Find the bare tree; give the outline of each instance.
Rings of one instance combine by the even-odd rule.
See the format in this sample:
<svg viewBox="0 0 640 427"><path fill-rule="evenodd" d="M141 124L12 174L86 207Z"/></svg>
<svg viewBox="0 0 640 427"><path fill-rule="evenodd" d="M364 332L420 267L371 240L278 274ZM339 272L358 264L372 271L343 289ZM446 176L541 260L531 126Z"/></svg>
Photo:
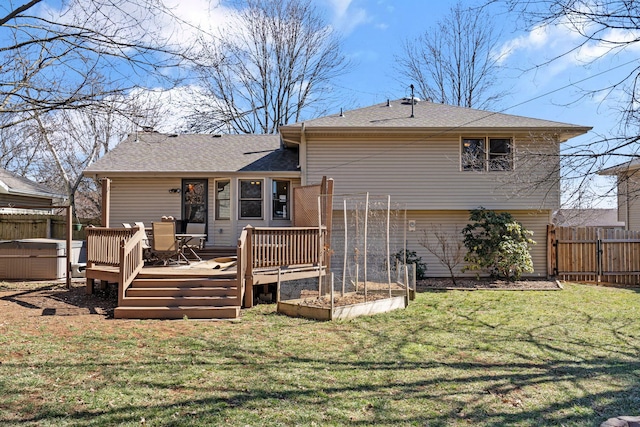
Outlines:
<svg viewBox="0 0 640 427"><path fill-rule="evenodd" d="M14 1L0 6L0 166L46 184L67 196L74 206L77 195L87 203L83 205L94 211L99 201L95 199L95 183L82 180L81 171L121 140L134 124L148 124L149 114L135 114L141 110L132 106L131 95L140 84L155 85L167 89L173 87L179 80L178 66L188 62L189 51L169 28L185 24L163 0L66 0L52 5L42 0L31 0L18 7ZM85 194L77 194L80 188Z"/></svg>
<svg viewBox="0 0 640 427"><path fill-rule="evenodd" d="M8 127L52 111L81 108L93 104L106 96L125 92L139 84L139 76L144 75L145 84L161 83L166 86L171 73L159 72L169 67L174 68L185 60L189 50L171 44L171 35L165 35L159 22L180 21L161 0L69 0L61 3L60 8L46 6L42 0L32 0L19 7L13 7L13 2L0 7L0 97L0 127Z"/></svg>
<svg viewBox="0 0 640 427"><path fill-rule="evenodd" d="M347 62L341 51L338 37L312 5L311 0L243 0L241 9L236 19L230 19L229 26L223 29L219 38L203 40L202 60L199 69L201 90L198 99L198 105L191 117L191 130L201 132L258 133L275 133L279 125L299 121L303 115L319 115L329 96L328 89L333 78L344 72Z"/></svg>
<svg viewBox="0 0 640 427"><path fill-rule="evenodd" d="M499 82L500 58L496 56L498 44L498 36L490 16L481 9L464 7L459 1L450 8L448 14L433 28L427 30L414 40L408 40L404 42L402 54L396 56L399 73L417 86L418 96L437 102L453 105L483 109L491 106L505 94L496 89Z"/></svg>
<svg viewBox="0 0 640 427"><path fill-rule="evenodd" d="M610 78L600 87L584 89L572 82L571 87L579 90L579 96L568 102L577 104L587 98L599 98L606 108L620 111L619 129L611 129L611 135L600 135L581 145L563 147L563 176L569 177L577 194L583 194L593 175L612 159L617 162L638 158L638 130L640 126L640 65L635 56L625 63L622 54L631 52L639 46L640 12L637 2L622 0L545 0L534 2L523 0L491 0L487 3L500 3L507 6L508 10L520 17L525 29L559 26L580 37L569 37L576 42L553 56L542 59L530 69L537 72L545 66L572 55L580 53L583 48L590 53L589 57L580 56L585 66L607 58L615 59L608 71L624 66L631 68L615 78Z"/></svg>
<svg viewBox="0 0 640 427"><path fill-rule="evenodd" d="M419 241L420 245L427 249L427 251L436 257L448 270L454 286L456 283L456 268L463 263L466 251L461 235L462 227L455 227L453 232L444 230L442 226L432 224L429 230L423 230L423 234Z"/></svg>

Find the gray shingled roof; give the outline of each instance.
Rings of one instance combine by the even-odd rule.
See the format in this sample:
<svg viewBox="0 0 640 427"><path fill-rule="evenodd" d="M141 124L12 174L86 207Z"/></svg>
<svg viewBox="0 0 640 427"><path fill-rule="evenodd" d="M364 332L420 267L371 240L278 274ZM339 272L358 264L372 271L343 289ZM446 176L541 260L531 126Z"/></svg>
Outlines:
<svg viewBox="0 0 640 427"><path fill-rule="evenodd" d="M85 174L92 174L114 172L133 172L137 173L154 172L203 173L214 172L237 172L298 171L298 151L280 148L280 139L278 135L228 135L216 136L208 134L169 135L152 132L143 132L129 137L95 163L85 170Z"/></svg>
<svg viewBox="0 0 640 427"><path fill-rule="evenodd" d="M0 192L36 197L48 198L65 197L55 192L45 185L35 182L10 171L4 169L0 169Z"/></svg>
<svg viewBox="0 0 640 427"><path fill-rule="evenodd" d="M389 107L386 102L363 108L347 111L343 115L339 113L303 122L306 128L352 128L356 127L421 128L447 129L454 128L510 128L514 129L553 128L571 128L589 130L590 127L493 112L422 101L414 105L414 118L411 117L411 103L401 99L389 101ZM280 128L300 127L302 123L297 123Z"/></svg>
<svg viewBox="0 0 640 427"><path fill-rule="evenodd" d="M636 171L640 168L640 159L633 159L633 160L616 165L602 170L597 173L603 175L613 175L624 174L629 172Z"/></svg>

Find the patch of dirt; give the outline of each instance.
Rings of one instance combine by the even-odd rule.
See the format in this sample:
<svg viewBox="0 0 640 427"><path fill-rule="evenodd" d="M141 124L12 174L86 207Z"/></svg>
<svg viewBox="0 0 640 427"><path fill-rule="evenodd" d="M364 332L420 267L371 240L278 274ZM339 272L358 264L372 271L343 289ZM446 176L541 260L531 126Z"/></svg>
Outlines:
<svg viewBox="0 0 640 427"><path fill-rule="evenodd" d="M365 301L364 293L348 293L343 296L339 294L334 294L334 306L344 306L373 301L388 298L388 294L380 293L368 293ZM317 291L304 291L301 297L302 299L298 305L321 308L331 308L331 301L330 296L327 295L322 297L317 296Z"/></svg>
<svg viewBox="0 0 640 427"><path fill-rule="evenodd" d="M114 309L117 305L117 298L113 290L98 291L92 295L87 295L85 289L85 279L73 279L70 289L66 289L66 281L0 282L0 311L2 315L2 320L9 320L18 318L50 316L71 316L98 315L105 318L112 317Z"/></svg>
<svg viewBox="0 0 640 427"><path fill-rule="evenodd" d="M430 290L531 290L558 290L562 289L557 282L553 280L533 279L525 279L514 281L510 281L485 278L476 279L470 278L457 278L455 284L451 278L429 278L417 281L416 286L418 292Z"/></svg>

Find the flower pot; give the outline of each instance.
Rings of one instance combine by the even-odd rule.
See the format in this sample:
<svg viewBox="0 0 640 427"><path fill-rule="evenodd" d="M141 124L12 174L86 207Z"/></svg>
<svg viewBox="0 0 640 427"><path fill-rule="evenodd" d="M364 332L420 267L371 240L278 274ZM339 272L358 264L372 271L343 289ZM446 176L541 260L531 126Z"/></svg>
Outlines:
<svg viewBox="0 0 640 427"><path fill-rule="evenodd" d="M80 223L76 223L78 224L73 224L72 226L74 231L80 231L82 228L82 224Z"/></svg>

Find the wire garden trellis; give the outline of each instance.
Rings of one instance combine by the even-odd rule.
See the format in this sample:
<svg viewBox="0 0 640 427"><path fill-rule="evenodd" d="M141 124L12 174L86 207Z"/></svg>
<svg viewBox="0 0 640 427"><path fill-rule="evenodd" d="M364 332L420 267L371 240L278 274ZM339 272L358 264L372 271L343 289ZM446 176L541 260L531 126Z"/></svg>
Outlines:
<svg viewBox="0 0 640 427"><path fill-rule="evenodd" d="M405 260L398 257L405 252L406 232L406 208L402 204L392 202L390 196L373 196L367 193L351 195L322 195L318 197L318 206L333 206L332 216L326 220L329 232L325 246L326 275L308 279L304 279L282 283L279 292L278 299L293 299L309 296L330 296L332 301L338 296L359 294L363 296L365 301L386 296L404 295L412 283L415 292L415 266L405 266ZM326 203L325 197L332 197L331 203Z"/></svg>

